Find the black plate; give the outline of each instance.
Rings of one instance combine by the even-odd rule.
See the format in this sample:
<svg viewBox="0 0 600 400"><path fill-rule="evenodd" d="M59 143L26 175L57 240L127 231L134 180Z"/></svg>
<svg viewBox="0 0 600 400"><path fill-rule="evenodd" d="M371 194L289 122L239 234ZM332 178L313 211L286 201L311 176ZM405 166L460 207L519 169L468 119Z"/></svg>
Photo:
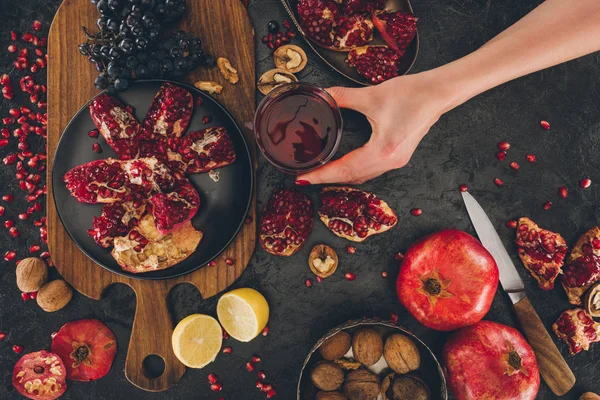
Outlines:
<svg viewBox="0 0 600 400"><path fill-rule="evenodd" d="M86 134L95 127L90 116L87 104L72 118L62 135L55 155L53 174L53 193L58 214L66 230L76 244L90 259L112 272L131 277L145 279L166 279L186 274L203 266L220 254L229 245L243 225L250 206L254 183L251 158L248 145L241 131L229 113L218 103L194 87L176 82L172 82L189 90L196 98L200 97L204 100L202 106L196 107L188 130L198 130L211 126L223 126L228 130L235 147L237 158L233 164L219 169L220 181L214 182L206 173L189 175L190 180L199 193L201 200L201 204L198 212L192 221L194 226L203 232L204 236L196 251L182 262L165 270L134 274L122 270L110 253L111 249L104 249L98 246L86 232L92 227L93 217L101 214L102 205L91 205L78 202L71 196L62 179L65 173L72 168L90 161L111 157L118 158L114 152L102 138L92 139ZM124 104L133 106L135 110L134 114L141 123L153 98L165 80L136 81L129 89L118 96ZM103 149L101 154L94 153L91 145L98 141ZM201 120L204 115L211 115L214 121L209 124L202 124Z"/></svg>
<svg viewBox="0 0 600 400"><path fill-rule="evenodd" d="M370 85L371 83L358 73L355 68L351 67L345 62L348 53L344 52L334 51L318 45L307 37L299 23L297 10L298 0L281 0L298 31L305 39L308 44L317 54L324 61L337 72L356 83L363 85ZM419 49L419 35L417 29L417 34L407 50L399 65L398 71L399 75L404 75L408 73L416 61ZM409 0L386 0L386 9L414 13L412 6ZM382 38L376 32L375 39L370 45L385 44Z"/></svg>

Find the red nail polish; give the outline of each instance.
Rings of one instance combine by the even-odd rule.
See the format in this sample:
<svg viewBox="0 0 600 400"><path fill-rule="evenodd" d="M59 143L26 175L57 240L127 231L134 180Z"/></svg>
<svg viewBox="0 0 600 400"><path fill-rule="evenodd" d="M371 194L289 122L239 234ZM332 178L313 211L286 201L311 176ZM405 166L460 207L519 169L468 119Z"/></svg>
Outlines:
<svg viewBox="0 0 600 400"><path fill-rule="evenodd" d="M310 182L306 180L298 180L294 183L298 186L305 186L310 185Z"/></svg>

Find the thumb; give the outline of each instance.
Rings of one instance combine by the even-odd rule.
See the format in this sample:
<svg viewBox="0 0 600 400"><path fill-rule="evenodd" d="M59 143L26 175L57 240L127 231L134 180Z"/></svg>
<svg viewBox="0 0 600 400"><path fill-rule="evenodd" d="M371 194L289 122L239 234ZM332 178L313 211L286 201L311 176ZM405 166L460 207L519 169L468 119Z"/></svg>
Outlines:
<svg viewBox="0 0 600 400"><path fill-rule="evenodd" d="M339 107L351 109L364 113L369 102L367 94L368 88L331 87L325 90L334 98Z"/></svg>

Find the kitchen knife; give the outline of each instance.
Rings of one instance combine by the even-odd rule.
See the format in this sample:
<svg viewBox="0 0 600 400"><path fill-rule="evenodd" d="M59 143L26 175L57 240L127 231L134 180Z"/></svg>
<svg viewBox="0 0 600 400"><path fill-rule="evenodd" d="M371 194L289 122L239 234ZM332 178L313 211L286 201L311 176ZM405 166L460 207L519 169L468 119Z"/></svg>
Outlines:
<svg viewBox="0 0 600 400"><path fill-rule="evenodd" d="M497 263L501 285L512 301L517 317L522 329L536 356L541 375L554 394L561 396L568 392L573 386L576 380L574 375L560 353L538 315L526 296L524 284L519 274L492 223L477 201L467 192L461 192L470 218L482 244L491 254Z"/></svg>

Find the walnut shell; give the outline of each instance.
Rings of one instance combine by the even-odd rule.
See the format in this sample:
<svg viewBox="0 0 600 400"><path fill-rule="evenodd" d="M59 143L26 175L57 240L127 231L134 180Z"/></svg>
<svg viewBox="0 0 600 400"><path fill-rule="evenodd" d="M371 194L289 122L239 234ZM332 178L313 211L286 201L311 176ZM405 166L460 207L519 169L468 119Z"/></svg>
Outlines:
<svg viewBox="0 0 600 400"><path fill-rule="evenodd" d="M352 338L350 334L344 331L340 331L331 337L327 339L323 342L319 348L320 355L326 360L330 360L331 361L336 360L344 356L350 349L352 342Z"/></svg>
<svg viewBox="0 0 600 400"><path fill-rule="evenodd" d="M59 310L66 306L70 301L73 295L71 287L63 280L59 279L47 283L37 292L37 303L45 312L54 312Z"/></svg>
<svg viewBox="0 0 600 400"><path fill-rule="evenodd" d="M431 400L431 395L429 389L425 383L418 377L407 375L397 376L394 379L391 390L391 397L388 389L388 399L393 400Z"/></svg>
<svg viewBox="0 0 600 400"><path fill-rule="evenodd" d="M593 284L586 293L583 299L583 304L586 310L592 317L596 318L600 318L600 282Z"/></svg>
<svg viewBox="0 0 600 400"><path fill-rule="evenodd" d="M582 394L579 400L600 400L600 396L592 392L587 392L583 394Z"/></svg>
<svg viewBox="0 0 600 400"><path fill-rule="evenodd" d="M311 373L311 380L318 389L326 391L333 391L339 389L342 385L344 381L344 372L340 367L329 361L321 361L316 364Z"/></svg>
<svg viewBox="0 0 600 400"><path fill-rule="evenodd" d="M303 49L295 45L285 45L278 48L274 53L274 63L277 68L284 69L294 74L303 70L307 64L307 56Z"/></svg>
<svg viewBox="0 0 600 400"><path fill-rule="evenodd" d="M339 262L337 254L330 246L320 244L314 246L310 253L308 263L311 270L314 274L322 278L326 278L332 275L336 270Z"/></svg>
<svg viewBox="0 0 600 400"><path fill-rule="evenodd" d="M347 400L347 398L343 393L335 391L333 392L329 392L319 391L316 396L316 400Z"/></svg>
<svg viewBox="0 0 600 400"><path fill-rule="evenodd" d="M352 345L353 355L355 359L364 365L369 366L374 365L381 358L383 351L383 341L380 333L372 329L365 328L355 332Z"/></svg>
<svg viewBox="0 0 600 400"><path fill-rule="evenodd" d="M275 68L264 73L259 79L257 86L260 92L266 95L275 88L286 83L299 82L296 76L285 69Z"/></svg>
<svg viewBox="0 0 600 400"><path fill-rule="evenodd" d="M393 380L394 382L395 375L394 373L390 373L384 377L381 384L381 388L380 392L382 400L391 400L391 398L387 396L392 386Z"/></svg>
<svg viewBox="0 0 600 400"><path fill-rule="evenodd" d="M48 268L46 262L40 258L30 257L20 261L16 269L16 279L18 288L23 292L29 293L32 292L36 292L47 282L48 276Z"/></svg>
<svg viewBox="0 0 600 400"><path fill-rule="evenodd" d="M377 375L365 369L358 369L360 370L353 371L349 373L344 384L344 392L349 400L376 400L380 392L380 382Z"/></svg>
<svg viewBox="0 0 600 400"><path fill-rule="evenodd" d="M384 357L389 367L395 372L399 374L406 374L419 368L420 364L420 355L419 350L413 341L409 338L401 334L391 334L386 340L384 348Z"/></svg>

